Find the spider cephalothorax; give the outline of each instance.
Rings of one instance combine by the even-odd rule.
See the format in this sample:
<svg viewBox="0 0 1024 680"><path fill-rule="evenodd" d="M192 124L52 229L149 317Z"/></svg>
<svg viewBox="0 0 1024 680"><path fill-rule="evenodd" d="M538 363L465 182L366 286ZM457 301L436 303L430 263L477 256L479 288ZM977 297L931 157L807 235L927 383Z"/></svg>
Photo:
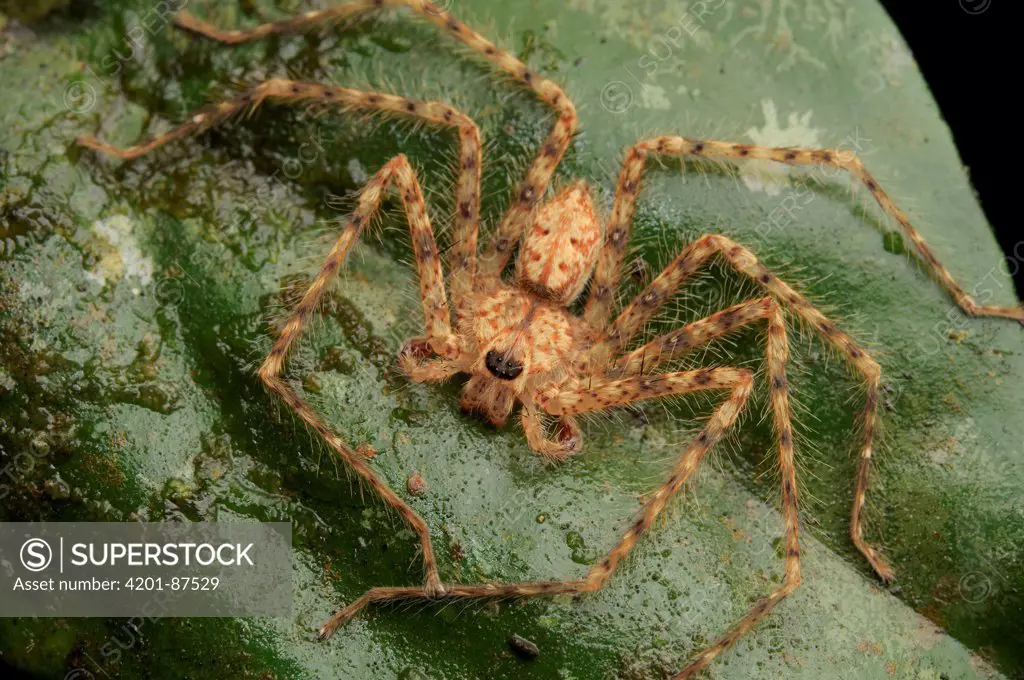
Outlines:
<svg viewBox="0 0 1024 680"><path fill-rule="evenodd" d="M470 295L466 306L468 313L457 326L460 355L459 368L472 375L464 388L461 402L464 409L479 413L496 426L503 424L518 400L533 404L538 391L560 388L579 371L597 335L585 322L568 311L567 305L579 295L593 271L602 240L601 225L596 216L589 191L585 183L579 182L567 188L538 209L524 236L512 284L495 279ZM575 438L566 444L575 449L579 438Z"/></svg>
<svg viewBox="0 0 1024 680"><path fill-rule="evenodd" d="M473 295L470 314L459 326L464 332L464 372L472 374L462 394L462 406L468 410L478 412L495 425L503 424L518 399L532 400L532 395L545 386L562 384L572 376L583 351L579 341L590 336L584 322L570 314L565 308L518 286L499 285L490 291Z"/></svg>
<svg viewBox="0 0 1024 680"><path fill-rule="evenodd" d="M123 150L86 137L78 143L128 160L144 154L172 140L197 133L267 101L314 104L389 113L457 129L459 145L452 237L444 273L418 179L404 156L395 156L367 182L337 241L260 368L259 377L416 531L422 547L426 576L422 586L375 588L334 615L319 631L324 638L371 603L427 597L485 598L597 591L695 471L702 458L736 422L752 389L752 371L738 368L661 371L672 359L751 323L766 323L765 364L775 430L785 534L783 582L675 677L688 678L699 672L797 588L801 580L796 472L787 377L788 346L785 313L793 314L824 338L863 383L862 437L850 526L851 539L884 581L894 577L890 566L862 536L862 522L881 388L881 369L868 353L802 296L763 266L749 249L721 235L708 234L685 248L635 299L616 313L615 306L632 217L648 157L687 156L725 161L761 159L793 166L826 165L849 173L866 188L903 233L921 261L966 313L1024 320L1021 308L980 305L958 284L856 156L828 149L777 148L668 136L640 140L626 151L607 228L602 229L586 185L575 182L545 203L541 202L577 126L576 109L564 90L427 0L359 0L244 31L224 31L183 13L175 16L178 27L229 45L320 28L381 7L406 6L531 90L555 112L553 126L487 246L477 253L482 160L479 130L472 119L447 104L307 82L270 79L237 96L192 114L186 123L144 144ZM407 342L398 360L408 376L419 382L446 380L457 373L469 373L460 403L498 425L505 422L517 401L522 406L521 423L531 449L556 459L580 448L574 415L706 389L728 393L681 455L668 480L648 496L639 516L608 555L577 580L474 584L442 583L427 522L374 472L362 450L345 443L283 377L284 361L352 247L376 212L386 188L397 188L409 222L426 333ZM765 294L629 348L632 341L691 275L713 256L760 285ZM590 283L583 317L573 315L567 307ZM517 243L519 252L512 281L501 278ZM546 436L545 414L558 420L553 439Z"/></svg>

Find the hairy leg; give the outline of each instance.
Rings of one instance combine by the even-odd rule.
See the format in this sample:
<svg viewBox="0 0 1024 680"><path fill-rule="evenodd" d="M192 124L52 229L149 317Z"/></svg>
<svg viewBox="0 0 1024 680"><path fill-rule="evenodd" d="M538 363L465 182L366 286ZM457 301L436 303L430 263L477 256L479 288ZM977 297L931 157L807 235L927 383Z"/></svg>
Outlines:
<svg viewBox="0 0 1024 680"><path fill-rule="evenodd" d="M414 117L430 123L455 127L459 133L461 166L458 173L452 247L449 251L449 283L454 303L459 311L472 287L472 280L475 273L480 195L481 147L478 127L472 119L448 105L438 102L423 102L388 94L337 87L311 82L272 79L250 88L236 96L196 111L189 115L187 121L165 133L139 144L124 148L109 145L89 136L78 138L77 144L127 161L150 153L170 142L200 134L237 115L254 110L266 101L287 105L310 105L338 107L344 111L378 111Z"/></svg>
<svg viewBox="0 0 1024 680"><path fill-rule="evenodd" d="M884 582L891 582L895 576L894 571L877 550L863 539L863 513L869 481L870 464L874 448L874 439L878 424L878 403L881 390L881 369L878 363L846 333L841 330L806 299L769 271L750 250L727 238L715 234L701 238L712 244L734 268L754 280L819 334L836 349L850 369L861 376L865 389L865 404L861 414L862 444L859 456L850 526L851 540Z"/></svg>
<svg viewBox="0 0 1024 680"><path fill-rule="evenodd" d="M578 121L573 103L557 84L532 71L520 60L503 50L435 4L426 0L358 0L322 10L309 12L287 20L264 24L249 30L221 30L184 12L177 14L175 20L179 27L209 39L228 44L237 44L261 39L271 35L283 35L315 31L373 10L394 7L407 7L490 62L499 70L532 90L538 98L554 110L556 118L552 129L515 194L512 204L500 223L492 240L481 255L481 273L493 280L500 276L534 209L546 191L554 171L564 154L575 132ZM464 257L476 250L470 250L466 239L466 248L453 257Z"/></svg>
<svg viewBox="0 0 1024 680"><path fill-rule="evenodd" d="M444 590L438 573L428 526L418 514L374 473L363 457L334 433L306 401L300 397L282 376L286 357L314 313L329 283L336 276L352 247L377 210L385 190L391 185L397 189L407 214L421 285L422 300L428 339L432 349L443 356L458 353L457 342L452 334L443 280L432 230L418 182L405 157L399 154L374 175L361 192L355 209L321 268L284 327L258 372L263 382L297 413L300 419L317 432L330 448L415 530L421 540L426 576L425 592L438 595Z"/></svg>
<svg viewBox="0 0 1024 680"><path fill-rule="evenodd" d="M791 165L825 165L847 172L867 188L885 214L896 221L903 235L910 241L917 257L928 273L936 279L965 313L975 316L989 316L1015 319L1024 324L1024 306L1010 307L979 305L960 285L932 252L919 232L868 171L854 152L822 149L777 148L665 136L640 141L628 150L618 179L615 199L585 313L586 320L597 329L605 328L610 318L614 304L614 292L618 286L632 219L647 158L651 154L734 160L761 159Z"/></svg>
<svg viewBox="0 0 1024 680"><path fill-rule="evenodd" d="M608 374L618 379L601 381L596 385L579 391L581 399L573 403L573 408L599 408L610 399L615 403L628 403L664 389L657 381L665 374L651 376L646 372L655 370L660 365L716 338L760 320L767 320L766 362L779 455L778 464L782 485L782 508L785 527L785 571L782 585L757 603L734 626L696 657L692 663L675 676L676 680L693 677L751 629L800 584L799 516L789 388L785 370L789 355L785 320L780 307L771 296L742 303L663 335L612 362ZM635 543L636 536L628 533L617 550L626 555ZM637 536L653 519L661 508L650 508L650 519L643 518L636 524ZM607 579L617 563L614 559L603 572L590 574L594 578ZM699 382L706 382L707 378L696 371ZM693 468L683 470L688 477Z"/></svg>
<svg viewBox="0 0 1024 680"><path fill-rule="evenodd" d="M600 375L603 380L619 379L634 376L648 376L655 373L665 363L715 339L759 320L769 319L778 307L771 296L741 303L653 339L637 349L613 359ZM541 415L530 403L524 407L522 419L531 448L547 455L562 457L571 452L559 447L558 442L543 438ZM577 433L569 441L578 441L581 436ZM593 379L589 379L588 390L593 389ZM563 441L564 437L559 435L558 441ZM541 388L540 393L550 392Z"/></svg>
<svg viewBox="0 0 1024 680"><path fill-rule="evenodd" d="M661 379L675 374L647 375L660 365L718 337L760 320L767 320L766 362L779 455L778 464L782 485L782 508L785 527L785 570L783 584L756 604L733 626L676 676L677 680L693 677L751 629L800 584L799 516L789 388L785 370L789 355L785 321L780 307L771 296L742 303L654 339L645 345L617 359L610 368L618 379L596 381L585 390L576 390L571 398L557 397L557 404L569 403L571 409L592 410L604 408L606 403L621 404L648 397L666 389ZM661 508L651 507L636 525L636 536L628 533L617 549L624 555L631 550L639 533L650 524ZM603 572L600 568L590 575L602 585L618 562L614 558ZM692 378L700 384L716 384L717 374L709 379L707 372L695 371ZM691 467L678 472L691 473ZM736 369L711 369L730 372ZM666 499L676 490L670 490ZM553 411L565 412L557 407Z"/></svg>
<svg viewBox="0 0 1024 680"><path fill-rule="evenodd" d="M626 534L618 546L582 580L562 581L539 581L508 584L444 585L444 598L504 598L594 592L604 584L620 560L630 551L640 534L650 527L656 517L664 508L669 498L677 492L696 468L698 462L733 424L744 406L752 387L752 373L745 369L719 368L670 375L671 390L664 392L646 394L637 398L654 398L687 392L726 388L731 394L713 413L700 433L685 451L668 482L658 489L644 508L642 517ZM338 612L320 628L319 637L326 638L370 604L431 597L424 587L374 588ZM631 392L634 388L619 381L603 385L609 391ZM573 395L578 393L570 391L562 394L575 406L583 405ZM640 379L631 379L638 390ZM594 405L589 411L607 408ZM570 412L581 412L570 405ZM551 404L562 403L556 399Z"/></svg>
<svg viewBox="0 0 1024 680"><path fill-rule="evenodd" d="M778 448L778 467L781 483L785 546L783 583L751 608L744 617L695 658L693 662L675 676L675 680L682 680L693 677L750 630L787 596L794 592L801 582L799 535L798 491L793 443L792 424L788 382L785 371L789 356L785 321L781 310L776 304L767 306L768 332L766 347L766 360L774 422Z"/></svg>
<svg viewBox="0 0 1024 680"><path fill-rule="evenodd" d="M666 397L700 390L719 389L730 389L744 380L743 376L749 376L749 370L734 368L711 368L696 370L616 379L594 378L587 386L570 389L553 389L537 395L537 403L545 412L555 416L565 416L602 410L644 399Z"/></svg>
<svg viewBox="0 0 1024 680"><path fill-rule="evenodd" d="M894 578L894 572L877 550L863 539L863 508L865 503L875 433L878 425L878 402L881 389L881 370L877 362L847 334L841 330L806 299L769 271L750 250L730 239L717 235L706 235L685 248L641 294L626 306L608 330L604 354L614 356L695 271L712 255L719 254L736 270L752 279L805 322L840 354L844 361L862 380L865 386L865 406L862 414L863 442L859 458L850 528L851 539L883 580L887 582ZM720 323L733 315L735 308L718 314ZM626 360L626 366L635 365L637 360L635 351ZM699 331L708 332L707 321Z"/></svg>
<svg viewBox="0 0 1024 680"><path fill-rule="evenodd" d="M579 450L581 436L579 428L575 420L570 416L560 418L557 424L554 438L549 438L546 434L542 414L533 403L523 403L521 415L521 422L530 448L549 459L557 461L562 460Z"/></svg>
<svg viewBox="0 0 1024 680"><path fill-rule="evenodd" d="M649 374L663 364L715 339L758 320L770 318L777 306L773 298L766 297L758 300L743 302L653 339L637 349L614 359L605 371L606 377L620 377Z"/></svg>

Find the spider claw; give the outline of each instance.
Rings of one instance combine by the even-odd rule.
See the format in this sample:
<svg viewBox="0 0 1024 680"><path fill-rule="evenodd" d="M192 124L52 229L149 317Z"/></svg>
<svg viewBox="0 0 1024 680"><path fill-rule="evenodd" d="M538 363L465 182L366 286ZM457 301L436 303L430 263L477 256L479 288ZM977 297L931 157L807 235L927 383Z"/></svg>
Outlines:
<svg viewBox="0 0 1024 680"><path fill-rule="evenodd" d="M436 599L444 597L446 595L447 591L444 585L436 575L427 579L424 589L426 596L431 599Z"/></svg>
<svg viewBox="0 0 1024 680"><path fill-rule="evenodd" d="M413 359L421 361L433 357L435 353L425 338L411 338L404 343L400 353L400 357L409 357Z"/></svg>
<svg viewBox="0 0 1024 680"><path fill-rule="evenodd" d="M896 577L894 569L881 556L881 550L877 548L869 548L864 553L873 569L884 585L888 585L892 583Z"/></svg>
<svg viewBox="0 0 1024 680"><path fill-rule="evenodd" d="M884 585L890 585L895 581L896 575L893 569L886 564L882 563L883 564L874 565L875 570Z"/></svg>
<svg viewBox="0 0 1024 680"><path fill-rule="evenodd" d="M575 424L568 420L564 420L560 422L556 432L555 439L562 448L567 456L576 452L579 447L582 437L578 428Z"/></svg>

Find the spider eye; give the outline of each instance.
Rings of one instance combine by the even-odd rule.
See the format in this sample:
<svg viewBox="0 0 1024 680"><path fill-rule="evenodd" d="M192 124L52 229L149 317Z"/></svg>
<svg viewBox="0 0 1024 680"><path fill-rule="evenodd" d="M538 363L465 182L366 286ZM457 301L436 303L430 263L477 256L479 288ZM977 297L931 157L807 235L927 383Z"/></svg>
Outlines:
<svg viewBox="0 0 1024 680"><path fill-rule="evenodd" d="M495 377L505 380L513 380L523 372L523 365L519 362L494 350L489 350L485 358L485 363L486 367Z"/></svg>

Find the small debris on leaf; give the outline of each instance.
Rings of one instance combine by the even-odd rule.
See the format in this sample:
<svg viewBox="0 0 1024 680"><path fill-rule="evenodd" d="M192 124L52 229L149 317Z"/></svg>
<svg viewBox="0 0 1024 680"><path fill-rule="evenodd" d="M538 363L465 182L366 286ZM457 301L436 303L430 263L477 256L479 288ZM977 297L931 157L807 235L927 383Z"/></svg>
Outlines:
<svg viewBox="0 0 1024 680"><path fill-rule="evenodd" d="M517 635L513 635L508 641L509 647L520 657L527 660L535 660L539 655L540 651L538 646L531 641Z"/></svg>

